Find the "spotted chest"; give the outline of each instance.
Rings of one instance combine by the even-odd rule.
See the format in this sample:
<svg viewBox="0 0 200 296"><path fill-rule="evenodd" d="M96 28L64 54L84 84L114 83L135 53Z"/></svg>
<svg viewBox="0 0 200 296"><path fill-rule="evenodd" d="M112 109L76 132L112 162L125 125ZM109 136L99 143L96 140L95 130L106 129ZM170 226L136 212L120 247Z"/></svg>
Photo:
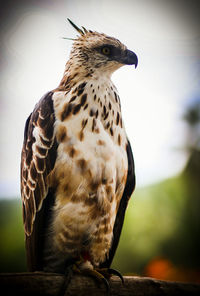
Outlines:
<svg viewBox="0 0 200 296"><path fill-rule="evenodd" d="M106 82L94 81L87 82L83 81L72 88L70 92L55 92L53 97L56 121L55 124L55 134L58 144L57 158L54 170L51 177L51 180L57 188L56 193L56 202L54 214L53 227L56 234L56 245L61 250L66 249L66 245L70 246L70 251L72 256L86 246L90 248L90 252L93 262L102 262L109 249L112 238L112 232L118 207L124 188L127 174L126 137L121 116L120 102L114 85ZM72 246L68 243L73 241Z"/></svg>

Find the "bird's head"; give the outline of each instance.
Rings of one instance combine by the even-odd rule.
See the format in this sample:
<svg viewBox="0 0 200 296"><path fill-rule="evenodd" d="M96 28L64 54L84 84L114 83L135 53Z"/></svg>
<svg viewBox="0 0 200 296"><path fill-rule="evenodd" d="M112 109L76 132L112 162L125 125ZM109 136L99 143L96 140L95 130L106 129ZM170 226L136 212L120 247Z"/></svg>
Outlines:
<svg viewBox="0 0 200 296"><path fill-rule="evenodd" d="M68 19L71 25L77 30L79 34L76 39L73 39L74 41L70 56L70 59L76 62L76 65L86 69L90 74L102 72L105 76L106 74L110 76L113 72L119 68L124 65L133 65L137 68L138 61L137 57L135 53L131 51L117 39L106 35L105 34L86 30L83 26L80 30L72 21Z"/></svg>

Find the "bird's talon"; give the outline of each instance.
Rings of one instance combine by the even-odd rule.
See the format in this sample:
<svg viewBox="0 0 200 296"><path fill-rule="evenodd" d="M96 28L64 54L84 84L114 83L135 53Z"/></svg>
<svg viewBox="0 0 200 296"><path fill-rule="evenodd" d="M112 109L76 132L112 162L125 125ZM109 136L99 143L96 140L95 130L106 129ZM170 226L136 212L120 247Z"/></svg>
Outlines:
<svg viewBox="0 0 200 296"><path fill-rule="evenodd" d="M105 284L106 288L106 291L109 295L110 291L110 287L108 282L106 278L101 273L94 269L93 270L89 270L85 273L88 275L94 278L100 282L103 282Z"/></svg>
<svg viewBox="0 0 200 296"><path fill-rule="evenodd" d="M74 272L87 276L94 278L94 279L99 282L97 283L101 283L103 282L106 288L106 295L109 295L110 293L110 288L108 280L105 278L103 274L98 271L94 269L84 269L82 270L78 268L76 264L74 264L73 269Z"/></svg>
<svg viewBox="0 0 200 296"><path fill-rule="evenodd" d="M121 280L123 285L124 285L124 279L122 275L120 274L121 273L116 270L111 268L108 268L108 272L111 276L114 275L118 276Z"/></svg>
<svg viewBox="0 0 200 296"><path fill-rule="evenodd" d="M124 280L122 275L117 270L110 268L100 268L102 269L97 269L97 271L103 275L105 277L109 279L112 275L116 275L117 276L121 279L122 283L123 284L124 284Z"/></svg>

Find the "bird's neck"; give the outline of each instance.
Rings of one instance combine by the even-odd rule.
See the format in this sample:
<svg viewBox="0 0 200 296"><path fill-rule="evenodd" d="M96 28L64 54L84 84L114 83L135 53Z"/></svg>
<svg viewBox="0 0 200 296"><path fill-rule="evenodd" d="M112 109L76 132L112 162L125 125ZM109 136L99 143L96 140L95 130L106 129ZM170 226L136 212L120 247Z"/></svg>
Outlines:
<svg viewBox="0 0 200 296"><path fill-rule="evenodd" d="M99 69L94 69L85 65L80 63L81 62L77 60L76 64L75 62L70 59L66 64L64 74L62 79L57 89L55 90L64 91L68 91L73 87L79 82L85 80L97 80L102 79L106 82L108 83L112 83L111 80L111 74L108 70L103 72Z"/></svg>

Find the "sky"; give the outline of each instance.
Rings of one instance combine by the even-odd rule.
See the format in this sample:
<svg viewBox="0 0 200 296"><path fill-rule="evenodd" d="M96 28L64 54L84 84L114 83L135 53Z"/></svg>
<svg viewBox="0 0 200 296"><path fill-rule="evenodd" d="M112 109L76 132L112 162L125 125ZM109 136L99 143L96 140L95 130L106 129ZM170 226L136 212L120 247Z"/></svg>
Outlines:
<svg viewBox="0 0 200 296"><path fill-rule="evenodd" d="M0 141L0 197L11 197L20 195L20 157L23 140L23 134L25 121L39 99L48 91L55 88L59 83L62 77L65 64L68 58L72 42L61 37L76 37L76 32L67 22L67 18L72 19L76 24L117 38L138 55L139 64L136 70L131 66L125 66L114 73L112 79L120 94L123 117L134 155L136 167L136 174L138 187L154 183L177 174L184 168L187 160L187 154L184 148L186 135L182 117L188 102L200 94L200 34L199 1L157 0L110 0L63 1L43 0L27 1L23 0L9 1L2 3L0 37Z"/></svg>

